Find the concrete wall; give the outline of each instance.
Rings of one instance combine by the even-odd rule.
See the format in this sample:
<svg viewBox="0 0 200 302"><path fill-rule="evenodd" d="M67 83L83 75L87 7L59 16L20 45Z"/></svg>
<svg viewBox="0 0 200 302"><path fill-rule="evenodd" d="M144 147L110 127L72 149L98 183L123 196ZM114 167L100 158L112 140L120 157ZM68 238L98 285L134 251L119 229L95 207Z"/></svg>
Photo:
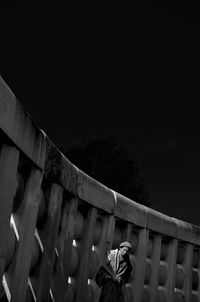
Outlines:
<svg viewBox="0 0 200 302"><path fill-rule="evenodd" d="M199 271L200 249L200 228L168 216L141 205L113 191L90 177L76 167L61 153L47 136L35 124L3 80L0 77L0 277L2 281L0 288L0 301L24 302L35 301L56 301L97 302L100 292L94 280L97 269L102 262L106 251L111 247L115 248L123 240L130 240L133 245L130 257L134 268L130 283L123 289L127 302L200 301Z"/></svg>

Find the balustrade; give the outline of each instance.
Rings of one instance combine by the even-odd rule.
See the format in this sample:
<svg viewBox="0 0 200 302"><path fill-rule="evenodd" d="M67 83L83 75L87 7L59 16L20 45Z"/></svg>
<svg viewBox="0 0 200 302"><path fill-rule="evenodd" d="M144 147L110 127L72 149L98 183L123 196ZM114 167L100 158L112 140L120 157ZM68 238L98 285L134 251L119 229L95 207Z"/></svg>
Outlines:
<svg viewBox="0 0 200 302"><path fill-rule="evenodd" d="M133 267L130 282L123 288L126 302L172 302L185 301L189 302L200 301L199 267L200 263L200 228L193 225L165 215L137 203L108 188L95 180L76 167L62 154L45 134L34 122L1 78L0 80L0 277L2 281L0 288L0 301L24 302L43 301L97 302L100 294L100 290L94 280L98 267L103 263L106 252L111 248L116 248L121 241L129 240L133 246L129 257Z"/></svg>

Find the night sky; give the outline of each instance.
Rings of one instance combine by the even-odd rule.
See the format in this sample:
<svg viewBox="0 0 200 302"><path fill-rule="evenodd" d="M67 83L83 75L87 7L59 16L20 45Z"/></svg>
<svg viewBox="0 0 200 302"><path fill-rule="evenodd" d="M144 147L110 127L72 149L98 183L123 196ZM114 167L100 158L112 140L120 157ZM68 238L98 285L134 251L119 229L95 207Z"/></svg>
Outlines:
<svg viewBox="0 0 200 302"><path fill-rule="evenodd" d="M136 150L139 157L143 175L151 185L153 208L166 214L196 224L200 224L200 171L199 100L200 46L199 42L200 20L196 9L182 3L179 7L167 8L157 6L130 7L123 5L119 7L95 7L90 12L86 6L74 9L61 7L21 7L8 4L0 9L1 42L0 53L0 74L17 97L36 122L58 146L69 145L75 140L91 136L113 134L122 140L130 152Z"/></svg>

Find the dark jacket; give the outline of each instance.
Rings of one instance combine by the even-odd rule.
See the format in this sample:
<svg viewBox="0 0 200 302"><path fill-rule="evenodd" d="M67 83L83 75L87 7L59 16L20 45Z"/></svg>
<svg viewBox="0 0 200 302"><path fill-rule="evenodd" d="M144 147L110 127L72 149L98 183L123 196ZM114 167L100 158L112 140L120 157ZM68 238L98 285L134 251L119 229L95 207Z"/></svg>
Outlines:
<svg viewBox="0 0 200 302"><path fill-rule="evenodd" d="M105 264L100 267L96 275L95 280L99 287L103 286L102 287L101 296L99 302L124 302L122 290L123 285L128 282L132 268L128 255L124 256L121 255L120 249L115 250L111 250L108 252Z"/></svg>

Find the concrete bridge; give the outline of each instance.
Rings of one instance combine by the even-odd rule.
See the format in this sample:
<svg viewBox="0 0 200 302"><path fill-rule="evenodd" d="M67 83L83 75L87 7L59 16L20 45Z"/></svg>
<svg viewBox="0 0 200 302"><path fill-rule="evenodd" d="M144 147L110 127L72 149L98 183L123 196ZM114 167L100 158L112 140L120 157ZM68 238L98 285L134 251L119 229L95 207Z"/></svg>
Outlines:
<svg viewBox="0 0 200 302"><path fill-rule="evenodd" d="M200 263L200 228L193 225L168 216L136 203L96 181L75 166L60 152L49 138L34 122L1 77L0 80L0 277L2 281L0 288L0 301L24 302L41 301L97 302L100 292L95 282L94 277L107 249L117 246L123 240L129 240L134 244L130 257L134 269L130 281L124 289L126 302L149 302L200 301L199 267Z"/></svg>

